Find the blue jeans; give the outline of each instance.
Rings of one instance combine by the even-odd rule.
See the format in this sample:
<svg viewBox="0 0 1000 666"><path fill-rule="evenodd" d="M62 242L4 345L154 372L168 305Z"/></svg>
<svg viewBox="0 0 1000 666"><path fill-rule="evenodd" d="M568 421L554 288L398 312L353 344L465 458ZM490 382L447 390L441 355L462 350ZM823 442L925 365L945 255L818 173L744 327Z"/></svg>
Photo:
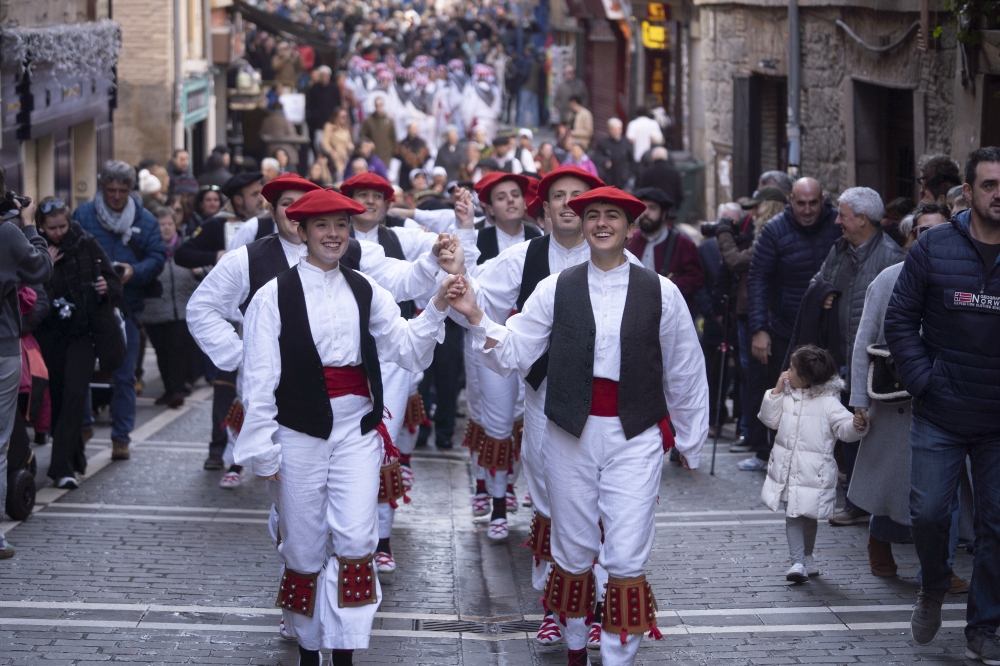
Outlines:
<svg viewBox="0 0 1000 666"><path fill-rule="evenodd" d="M125 317L125 324L127 343L127 349L125 359L121 366L113 372L113 391L111 405L112 424L111 435L112 439L130 443L130 433L134 429L136 412L135 370L139 352L140 334L139 329L131 317Z"/></svg>
<svg viewBox="0 0 1000 666"><path fill-rule="evenodd" d="M739 362L741 371L740 392L742 411L739 422L740 435L745 438L749 436L749 423L757 415L751 412L750 402L748 398L748 388L751 353L751 343L748 331L748 318L744 316L737 316L737 329Z"/></svg>
<svg viewBox="0 0 1000 666"><path fill-rule="evenodd" d="M981 632L994 633L1000 625L1000 529L1000 439L971 441L942 430L919 417L914 416L910 436L912 453L910 507L912 533L923 576L923 588L938 598L943 598L950 586L952 571L949 563L952 537L952 526L960 475L964 473L966 455L970 456L973 479L975 523L975 552L968 600L966 637L970 639Z"/></svg>
<svg viewBox="0 0 1000 666"><path fill-rule="evenodd" d="M518 113L517 124L522 127L538 127L538 96L536 92L522 88L519 92L518 103Z"/></svg>

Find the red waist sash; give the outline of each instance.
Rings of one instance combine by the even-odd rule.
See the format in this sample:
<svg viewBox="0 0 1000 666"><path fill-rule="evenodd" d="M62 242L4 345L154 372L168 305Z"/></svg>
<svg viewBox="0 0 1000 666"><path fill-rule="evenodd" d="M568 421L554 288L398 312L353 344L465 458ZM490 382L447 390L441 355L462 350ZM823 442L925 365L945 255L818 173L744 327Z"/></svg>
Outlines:
<svg viewBox="0 0 1000 666"><path fill-rule="evenodd" d="M367 375L362 365L356 366L332 367L324 367L323 369L328 395L331 399L348 395L355 395L370 398L371 396ZM383 442L383 463L388 464L391 460L399 458L400 453L392 441L383 418L375 427ZM390 412L384 408L384 415L393 418Z"/></svg>
<svg viewBox="0 0 1000 666"><path fill-rule="evenodd" d="M618 403L619 383L610 379L594 377L592 387L592 398L590 415L602 417L614 417L619 416ZM670 426L670 417L667 415L657 423L663 438L663 447L665 451L674 446L675 442Z"/></svg>
<svg viewBox="0 0 1000 666"><path fill-rule="evenodd" d="M329 398L341 397L347 395L355 395L363 397L371 397L367 376L362 365L356 366L332 367L324 367L323 371Z"/></svg>

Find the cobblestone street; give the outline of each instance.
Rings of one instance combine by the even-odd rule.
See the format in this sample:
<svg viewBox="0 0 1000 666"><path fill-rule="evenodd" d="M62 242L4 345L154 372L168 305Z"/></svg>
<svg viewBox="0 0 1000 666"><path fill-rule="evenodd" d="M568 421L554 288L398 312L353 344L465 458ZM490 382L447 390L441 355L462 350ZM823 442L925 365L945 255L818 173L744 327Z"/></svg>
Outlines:
<svg viewBox="0 0 1000 666"><path fill-rule="evenodd" d="M273 606L279 568L266 526L269 503L261 482L252 479L235 491L218 487L218 472L203 472L212 390L201 386L181 410L162 410L141 398L131 461L111 463L107 424L102 422L89 446L89 475L76 492L42 488L36 513L21 525L4 524L17 557L0 563L0 665L98 663L297 664L296 646L278 636L279 611ZM736 471L738 456L721 447L715 478L708 475L708 460L695 475L669 465L664 469L654 551L648 569L658 599L663 641L645 640L638 659L643 664L956 663L964 661L964 595L946 599L944 628L932 646L916 647L909 637L909 611L917 591L917 562L911 547L896 547L900 577L881 580L868 573L865 527L820 528L816 556L823 575L802 586L785 582L787 551L782 518L759 505L760 474ZM542 610L530 581L530 559L525 548L531 509L514 514L508 543L496 546L486 538L486 523L470 519L471 481L463 449L452 452L416 451L413 503L398 511L393 540L399 571L382 579L383 597L369 651L356 653L357 662L387 664L565 664L565 646L540 647L533 639ZM970 576L972 558L961 548L955 562L958 575ZM154 364L147 356L147 396L159 394ZM46 485L47 447L41 447L38 479Z"/></svg>

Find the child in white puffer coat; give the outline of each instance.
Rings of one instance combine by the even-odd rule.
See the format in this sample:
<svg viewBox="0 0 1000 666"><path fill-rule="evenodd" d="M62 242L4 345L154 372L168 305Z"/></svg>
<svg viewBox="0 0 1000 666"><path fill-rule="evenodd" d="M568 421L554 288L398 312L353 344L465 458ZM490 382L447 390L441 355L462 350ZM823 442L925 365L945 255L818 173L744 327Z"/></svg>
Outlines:
<svg viewBox="0 0 1000 666"><path fill-rule="evenodd" d="M783 502L786 507L786 530L792 565L785 576L787 580L800 583L819 573L814 563L813 554L818 520L833 517L836 506L838 470L834 457L834 447L838 439L847 442L860 441L867 427L840 403L840 395L844 386L831 353L812 345L806 345L795 350L791 357L791 368L781 375L774 389L765 394L759 415L762 424L777 431L762 492L763 503L774 512Z"/></svg>

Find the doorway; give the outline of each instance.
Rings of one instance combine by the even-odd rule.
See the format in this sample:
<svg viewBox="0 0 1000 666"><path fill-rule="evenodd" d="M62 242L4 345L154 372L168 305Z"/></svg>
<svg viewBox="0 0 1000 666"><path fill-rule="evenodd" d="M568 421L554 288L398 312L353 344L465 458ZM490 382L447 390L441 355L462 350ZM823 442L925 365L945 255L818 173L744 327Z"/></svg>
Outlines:
<svg viewBox="0 0 1000 666"><path fill-rule="evenodd" d="M854 116L856 185L875 189L886 203L900 197L915 197L915 173L913 95L912 90L892 88L854 81Z"/></svg>
<svg viewBox="0 0 1000 666"><path fill-rule="evenodd" d="M774 170L787 171L787 81L784 77L755 75L734 78L734 128L732 180L734 199L749 196L756 190L758 179L762 173Z"/></svg>

